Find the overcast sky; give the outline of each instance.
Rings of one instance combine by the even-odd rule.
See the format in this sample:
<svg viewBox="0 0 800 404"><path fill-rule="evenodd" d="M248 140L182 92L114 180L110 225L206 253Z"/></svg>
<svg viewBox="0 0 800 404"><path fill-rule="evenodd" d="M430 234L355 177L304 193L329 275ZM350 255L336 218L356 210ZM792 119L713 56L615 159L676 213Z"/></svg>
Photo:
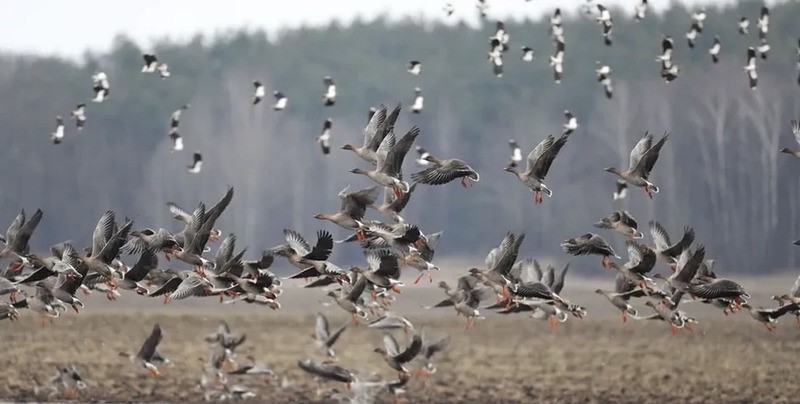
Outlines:
<svg viewBox="0 0 800 404"><path fill-rule="evenodd" d="M445 20L443 6L448 2L443 0L172 0L1 0L0 5L0 50L42 54L56 54L64 56L78 56L86 49L107 50L115 34L125 33L146 47L152 40L167 37L174 39L186 39L199 31L208 34L241 27L262 28L271 33L300 25L321 25L335 18L346 23L358 16L369 19L383 13L397 19L408 16ZM489 0L489 18L509 18L536 17L557 7L576 10L585 0L548 1L544 0ZM460 20L477 21L475 0L451 0L456 13L447 20L454 23ZM631 10L638 0L603 0L603 3L621 5ZM668 0L650 0L651 6L661 10L668 5ZM686 4L706 4L714 2L707 0L685 0Z"/></svg>

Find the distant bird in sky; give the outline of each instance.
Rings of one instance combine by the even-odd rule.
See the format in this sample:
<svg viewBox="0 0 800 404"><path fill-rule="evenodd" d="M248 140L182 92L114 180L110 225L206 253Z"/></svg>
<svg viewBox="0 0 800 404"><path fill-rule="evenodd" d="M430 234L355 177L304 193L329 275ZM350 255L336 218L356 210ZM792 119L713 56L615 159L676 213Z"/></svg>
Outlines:
<svg viewBox="0 0 800 404"><path fill-rule="evenodd" d="M756 49L763 60L767 60L769 49L770 51L770 46L767 42L765 38L764 38L762 39L761 39L760 43Z"/></svg>
<svg viewBox="0 0 800 404"><path fill-rule="evenodd" d="M719 56L721 49L721 42L719 37L715 35L714 40L714 42L712 46L709 50L709 54L711 55L712 61L713 63L717 64L719 61Z"/></svg>
<svg viewBox="0 0 800 404"><path fill-rule="evenodd" d="M689 48L694 48L697 39L701 30L700 26L699 26L698 22L694 21L691 25L689 30L686 34L687 41Z"/></svg>
<svg viewBox="0 0 800 404"><path fill-rule="evenodd" d="M562 19L562 15L561 10L560 8L556 8L554 12L553 16L550 17L550 23L551 27L554 26L558 26L562 25L563 20Z"/></svg>
<svg viewBox="0 0 800 404"><path fill-rule="evenodd" d="M96 96L91 100L94 102L99 103L103 102L107 98L108 98L110 87L107 75L101 71L92 76L93 84L93 90Z"/></svg>
<svg viewBox="0 0 800 404"><path fill-rule="evenodd" d="M662 54L656 57L656 62L661 62L668 67L672 65L672 54L674 45L673 40L670 36L664 36L661 42L662 50Z"/></svg>
<svg viewBox="0 0 800 404"><path fill-rule="evenodd" d="M515 140L510 139L508 143L511 150L511 153L509 166L513 167L517 167L522 161L522 154L521 149Z"/></svg>
<svg viewBox="0 0 800 404"><path fill-rule="evenodd" d="M704 26L704 22L707 16L705 8L701 8L701 9L697 11L692 13L691 17L693 22L696 23L698 33L702 33Z"/></svg>
<svg viewBox="0 0 800 404"><path fill-rule="evenodd" d="M677 64L670 62L662 62L661 77L664 78L667 83L674 81L678 76L680 68Z"/></svg>
<svg viewBox="0 0 800 404"><path fill-rule="evenodd" d="M167 64L166 63L162 63L158 65L157 70L161 78L161 79L165 79L169 77L171 74L168 69L169 69Z"/></svg>
<svg viewBox="0 0 800 404"><path fill-rule="evenodd" d="M158 64L158 60L156 56L152 54L143 54L144 65L142 68L142 72L147 73L153 73L156 71Z"/></svg>
<svg viewBox="0 0 800 404"><path fill-rule="evenodd" d="M275 99L275 103L273 107L273 110L277 111L281 111L286 108L288 100L288 99L282 92L278 91L273 91L273 95Z"/></svg>
<svg viewBox="0 0 800 404"><path fill-rule="evenodd" d="M564 110L564 116L566 121L563 126L565 134L570 134L579 127L576 117L572 114L570 110Z"/></svg>
<svg viewBox="0 0 800 404"><path fill-rule="evenodd" d="M616 180L616 185L615 190L612 196L613 196L613 200L618 200L626 198L628 191L627 193L628 186L626 182L622 180Z"/></svg>
<svg viewBox="0 0 800 404"><path fill-rule="evenodd" d="M184 146L182 137L181 136L177 130L171 130L169 134L169 136L173 143L171 150L171 152L183 150Z"/></svg>
<svg viewBox="0 0 800 404"><path fill-rule="evenodd" d="M644 19L646 15L648 8L648 0L642 0L637 4L635 6L635 17L636 21L640 21Z"/></svg>
<svg viewBox="0 0 800 404"><path fill-rule="evenodd" d="M254 89L253 102L252 100L253 106L257 104L262 100L266 93L266 89L260 81L254 81L253 83Z"/></svg>
<svg viewBox="0 0 800 404"><path fill-rule="evenodd" d="M478 0L476 6L478 10L480 18L484 19L487 18L487 13L489 5L488 4L486 0Z"/></svg>
<svg viewBox="0 0 800 404"><path fill-rule="evenodd" d="M324 96L324 106L330 106L334 105L336 101L337 91L336 87L333 80L330 76L323 77L323 82L326 87L326 90Z"/></svg>
<svg viewBox="0 0 800 404"><path fill-rule="evenodd" d="M415 98L411 109L413 113L418 113L422 112L424 99L420 88L418 87L417 86L414 90L415 94Z"/></svg>
<svg viewBox="0 0 800 404"><path fill-rule="evenodd" d="M65 127L61 116L56 116L56 126L55 130L51 135L51 139L54 144L60 144L64 137L64 131Z"/></svg>
<svg viewBox="0 0 800 404"><path fill-rule="evenodd" d="M739 21L738 24L738 32L743 35L745 35L748 33L749 25L750 23L748 18L744 16L741 16Z"/></svg>
<svg viewBox="0 0 800 404"><path fill-rule="evenodd" d="M171 130L175 129L176 131L179 126L182 112L189 109L190 105L189 104L185 104L179 108L174 111L171 115L170 120L170 128Z"/></svg>
<svg viewBox="0 0 800 404"><path fill-rule="evenodd" d="M447 17L449 17L454 13L455 9L452 3L446 3L444 7L443 6L443 11L444 11Z"/></svg>
<svg viewBox="0 0 800 404"><path fill-rule="evenodd" d="M523 46L522 49L523 54L522 56L522 60L526 62L530 62L534 60L535 58L535 53L533 49L528 46Z"/></svg>
<svg viewBox="0 0 800 404"><path fill-rule="evenodd" d="M190 173L196 174L201 172L202 166L202 156L200 152L196 151L193 155L193 163L187 166L189 174Z"/></svg>
<svg viewBox="0 0 800 404"><path fill-rule="evenodd" d="M491 38L491 50L488 54L487 58L491 63L493 68L493 72L496 77L500 78L503 74L502 45L497 38Z"/></svg>
<svg viewBox="0 0 800 404"><path fill-rule="evenodd" d="M86 120L85 111L85 104L82 103L77 105L75 109L71 112L71 116L75 119L77 131L81 131L82 130Z"/></svg>
<svg viewBox="0 0 800 404"><path fill-rule="evenodd" d="M510 36L507 31L503 22L498 20L496 23L496 30L494 35L489 39L497 39L502 46L502 52L506 52L509 48L509 44Z"/></svg>
<svg viewBox="0 0 800 404"><path fill-rule="evenodd" d="M425 167L429 166L432 163L426 159L431 155L425 150L425 149L417 145L415 149L418 153L418 157L415 161L416 164L420 166Z"/></svg>
<svg viewBox="0 0 800 404"><path fill-rule="evenodd" d="M760 15L757 21L757 26L759 30L759 38L763 40L767 36L769 29L769 10L767 6L762 6L761 8Z"/></svg>
<svg viewBox="0 0 800 404"><path fill-rule="evenodd" d="M747 73L749 85L751 89L756 89L757 85L757 81L756 58L756 50L752 47L747 48L747 64L743 68L746 73Z"/></svg>
<svg viewBox="0 0 800 404"><path fill-rule="evenodd" d="M328 155L330 152L330 143L332 123L331 117L325 120L322 131L320 135L317 139L317 142L320 144L323 155Z"/></svg>
<svg viewBox="0 0 800 404"><path fill-rule="evenodd" d="M555 83L559 84L561 81L563 71L563 67L565 44L561 41L556 41L556 50L554 55L550 56L550 65L553 69Z"/></svg>
<svg viewBox="0 0 800 404"><path fill-rule="evenodd" d="M604 41L606 45L611 45L611 32L613 25L612 19L609 11L601 4L597 4L599 15L596 19L597 23L603 25L603 31Z"/></svg>
<svg viewBox="0 0 800 404"><path fill-rule="evenodd" d="M409 65L407 69L408 72L414 75L419 75L421 72L421 64L418 60L413 60L409 62Z"/></svg>
<svg viewBox="0 0 800 404"><path fill-rule="evenodd" d="M613 96L613 88L611 78L611 68L607 65L603 65L595 70L597 76L597 80L603 85L605 94L608 99L611 99ZM600 65L599 60L596 64Z"/></svg>

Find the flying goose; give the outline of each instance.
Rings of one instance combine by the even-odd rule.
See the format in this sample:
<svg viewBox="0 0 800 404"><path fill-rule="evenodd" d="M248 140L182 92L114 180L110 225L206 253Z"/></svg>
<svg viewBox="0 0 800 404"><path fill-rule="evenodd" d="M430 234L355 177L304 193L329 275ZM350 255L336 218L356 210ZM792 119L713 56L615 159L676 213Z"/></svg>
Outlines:
<svg viewBox="0 0 800 404"><path fill-rule="evenodd" d="M168 69L169 69L168 65L165 63L160 63L157 68L157 72L158 72L160 77L162 80L168 78L171 74Z"/></svg>
<svg viewBox="0 0 800 404"><path fill-rule="evenodd" d="M407 318L387 312L387 313L366 325L369 328L384 330L402 329L406 333L414 331L414 326Z"/></svg>
<svg viewBox="0 0 800 404"><path fill-rule="evenodd" d="M275 103L273 107L274 112L275 111L281 111L285 109L287 105L288 99L282 92L278 91L273 91L273 95L275 99Z"/></svg>
<svg viewBox="0 0 800 404"><path fill-rule="evenodd" d="M487 17L487 11L489 7L489 5L486 0L478 0L476 7L478 11L479 15L481 19L486 19Z"/></svg>
<svg viewBox="0 0 800 404"><path fill-rule="evenodd" d="M400 104L389 114L386 105L380 105L369 117L367 125L364 129L364 140L362 146L358 147L351 144L346 144L340 149L353 151L358 156L364 160L371 163L376 163L377 159L377 150L388 133L392 131L401 109ZM386 146L391 147L393 144Z"/></svg>
<svg viewBox="0 0 800 404"><path fill-rule="evenodd" d="M515 140L509 139L509 144L511 151L510 161L508 166L515 167L519 165L522 161L522 154L521 149Z"/></svg>
<svg viewBox="0 0 800 404"><path fill-rule="evenodd" d="M153 54L143 54L144 65L141 71L144 73L159 73L160 77L164 79L170 75L167 64L165 63L159 63L157 57Z"/></svg>
<svg viewBox="0 0 800 404"><path fill-rule="evenodd" d="M421 72L421 63L417 60L412 60L411 62L410 60L408 67L407 66L407 71L413 75L419 75Z"/></svg>
<svg viewBox="0 0 800 404"><path fill-rule="evenodd" d="M643 234L638 229L638 225L635 219L626 211L615 211L610 215L601 219L600 221L594 224L595 227L603 229L610 229L615 231L630 238L631 240L643 238Z"/></svg>
<svg viewBox="0 0 800 404"><path fill-rule="evenodd" d="M93 84L93 89L95 96L92 100L92 102L100 103L107 99L109 95L110 90L110 86L107 75L101 71L92 76Z"/></svg>
<svg viewBox="0 0 800 404"><path fill-rule="evenodd" d="M709 54L711 55L712 61L716 65L719 61L719 56L721 49L721 42L719 36L715 35L714 40L714 42L712 46L709 50Z"/></svg>
<svg viewBox="0 0 800 404"><path fill-rule="evenodd" d="M791 120L791 128L796 142L800 145L800 123L796 120ZM796 158L800 159L800 149L796 149L782 148L779 152L790 154Z"/></svg>
<svg viewBox="0 0 800 404"><path fill-rule="evenodd" d="M336 87L333 80L330 76L326 76L323 78L323 82L326 87L326 90L323 97L325 106L330 106L334 105L336 101L337 91Z"/></svg>
<svg viewBox="0 0 800 404"><path fill-rule="evenodd" d="M160 373L157 366L152 362L156 362L158 358L163 358L157 352L157 348L162 339L162 331L159 324L155 324L150 335L148 337L143 344L136 355L125 352L120 352L119 355L123 357L127 357L133 364L140 365L148 371L147 375L152 378L157 377Z"/></svg>
<svg viewBox="0 0 800 404"><path fill-rule="evenodd" d="M65 127L61 116L60 115L56 117L56 126L55 131L51 135L51 139L54 144L60 144L64 137L64 129Z"/></svg>
<svg viewBox="0 0 800 404"><path fill-rule="evenodd" d="M400 214L407 205L410 200L411 195L416 188L416 184L412 184L408 192L404 193L400 198L396 197L393 191L388 188L384 188L384 202L380 205L370 204L369 207L393 219L397 223L405 223L404 219Z"/></svg>
<svg viewBox="0 0 800 404"><path fill-rule="evenodd" d="M797 303L792 303L774 308L770 309L756 308L747 303L743 303L741 307L747 308L751 316L756 320L764 324L768 331L774 331L777 327L777 319L786 314L792 312L796 312L800 307Z"/></svg>
<svg viewBox="0 0 800 404"><path fill-rule="evenodd" d="M85 104L82 103L77 105L75 109L71 111L71 115L75 120L77 130L80 131L82 130L86 120L85 109Z"/></svg>
<svg viewBox="0 0 800 404"><path fill-rule="evenodd" d="M655 274L654 278L664 279L670 287L676 291L684 293L688 292L697 273L699 268L703 261L705 256L705 247L701 245L692 252L688 249L684 250L681 254L676 264L675 272L667 278L660 274Z"/></svg>
<svg viewBox="0 0 800 404"><path fill-rule="evenodd" d="M554 55L550 56L550 66L553 67L554 80L556 84L560 84L563 71L563 67L565 46L564 42L561 40L556 40L556 50Z"/></svg>
<svg viewBox="0 0 800 404"><path fill-rule="evenodd" d="M758 77L756 67L756 50L752 47L747 48L747 65L744 66L743 69L746 73L748 77L749 85L751 89L755 90L757 86L757 81Z"/></svg>
<svg viewBox="0 0 800 404"><path fill-rule="evenodd" d="M496 21L496 30L494 35L489 39L496 39L501 45L501 51L505 52L509 49L508 45L510 37L506 29L503 21Z"/></svg>
<svg viewBox="0 0 800 404"><path fill-rule="evenodd" d="M612 166L604 170L617 175L630 184L644 189L645 193L652 199L654 193L658 193L660 189L649 180L650 174L659 156L660 149L662 148L669 136L668 132L657 142L653 144L653 135L647 132L631 151L629 168L623 172Z"/></svg>
<svg viewBox="0 0 800 404"><path fill-rule="evenodd" d="M0 241L4 242L5 246L0 251L0 258L8 259L12 264L9 270L14 271L22 269L22 266L29 264L30 260L25 256L29 254L30 249L28 245L30 238L42 219L43 213L41 209L37 209L31 217L27 218L23 208L9 226L4 237L0 237Z"/></svg>
<svg viewBox="0 0 800 404"><path fill-rule="evenodd" d="M557 7L554 11L553 15L551 16L549 20L551 27L554 26L561 26L563 21L561 9Z"/></svg>
<svg viewBox="0 0 800 404"><path fill-rule="evenodd" d="M393 133L389 133L382 141L376 153L376 159L377 163L375 169L369 171L359 168L351 169L351 173L363 175L369 178L374 182L382 186L393 189L397 197L401 196L409 190L409 184L402 180L402 163L407 153L420 132L419 128L415 126L410 130L398 141L394 142L395 137Z"/></svg>
<svg viewBox="0 0 800 404"><path fill-rule="evenodd" d="M355 377L352 372L340 366L330 363L320 363L314 362L309 359L298 361L298 366L304 371L310 374L329 380L345 383L349 386L355 381Z"/></svg>
<svg viewBox="0 0 800 404"><path fill-rule="evenodd" d="M198 150L193 153L193 160L191 164L186 166L189 173L196 174L200 173L202 168L202 163L203 163L201 154Z"/></svg>
<svg viewBox="0 0 800 404"><path fill-rule="evenodd" d="M361 226L360 222L366 213L367 206L374 204L378 196L378 191L376 187L372 187L353 192L348 192L349 185L337 194L341 201L341 206L339 212L331 214L320 213L315 215L314 218L322 220L327 220L347 229L352 230L358 230ZM363 239L363 234L360 235L359 240Z"/></svg>
<svg viewBox="0 0 800 404"><path fill-rule="evenodd" d="M521 48L523 53L522 56L522 60L526 62L532 62L535 58L535 52L531 47L527 46L524 46Z"/></svg>
<svg viewBox="0 0 800 404"><path fill-rule="evenodd" d="M702 7L697 11L693 12L691 16L692 21L697 24L699 29L698 32L702 32L704 26L704 22L707 16L706 11L704 7Z"/></svg>
<svg viewBox="0 0 800 404"><path fill-rule="evenodd" d="M340 337L347 327L349 323L345 323L331 334L328 321L322 313L316 313L315 332L312 336L315 338L315 347L326 354L330 358L334 358L336 355L333 346Z"/></svg>
<svg viewBox="0 0 800 404"><path fill-rule="evenodd" d="M677 78L680 71L680 65L671 62L662 62L662 68L660 74L662 78L664 78L666 83L669 83L673 81Z"/></svg>
<svg viewBox="0 0 800 404"><path fill-rule="evenodd" d="M287 244L275 247L271 251L277 255L284 257L292 265L300 269L305 269L315 261L325 261L330 257L334 243L332 235L328 231L322 230L317 231L317 241L313 248L298 232L288 229L284 229L283 232Z"/></svg>
<svg viewBox="0 0 800 404"><path fill-rule="evenodd" d="M330 152L330 143L332 122L331 118L327 118L325 121L320 135L318 136L316 141L320 144L323 155L328 155Z"/></svg>
<svg viewBox="0 0 800 404"><path fill-rule="evenodd" d="M266 90L264 85L259 81L254 81L253 84L254 88L253 99L252 104L255 105L259 103L264 97L266 93Z"/></svg>
<svg viewBox="0 0 800 404"><path fill-rule="evenodd" d="M432 264L435 252L435 249L439 242L443 233L442 231L424 236L427 240L417 246L416 251L412 251L406 258L406 265L418 269L420 272L419 276L415 279L414 283L417 284L423 276L427 273L430 282L432 282L432 271L434 270L439 271L438 267Z"/></svg>
<svg viewBox="0 0 800 404"><path fill-rule="evenodd" d="M539 204L543 202L542 192L549 197L552 197L552 192L544 182L552 164L562 147L566 144L571 130L565 125L566 132L557 140L551 135L547 137L534 148L529 154L527 158L527 166L524 172L513 166L507 166L504 170L513 173L527 187L533 192L533 200L535 204Z"/></svg>
<svg viewBox="0 0 800 404"><path fill-rule="evenodd" d="M362 307L361 303L362 301L361 296L365 289L368 283L366 277L356 275L356 279L348 289L342 288L338 293L335 291L329 291L327 295L333 298L339 307L352 315L352 320L355 325L359 324L361 318L367 318L367 314Z"/></svg>
<svg viewBox="0 0 800 404"><path fill-rule="evenodd" d="M637 22L642 20L645 18L648 8L648 0L640 0L640 2L635 5L635 18Z"/></svg>
<svg viewBox="0 0 800 404"><path fill-rule="evenodd" d="M669 68L672 64L672 55L674 44L672 38L669 36L663 36L661 43L662 51L661 55L656 57L656 62L661 62L665 68Z"/></svg>
<svg viewBox="0 0 800 404"><path fill-rule="evenodd" d="M414 113L418 113L422 112L424 99L420 88L419 87L415 87L414 92L415 94L415 98L412 107L412 112Z"/></svg>
<svg viewBox="0 0 800 404"><path fill-rule="evenodd" d="M433 164L433 166L412 174L411 178L416 182L429 185L440 185L448 183L459 178L463 187L471 187L473 183L480 181L480 175L462 160L453 158L449 159L441 159L429 154L425 159Z"/></svg>
<svg viewBox="0 0 800 404"><path fill-rule="evenodd" d="M601 263L604 268L611 268L611 261L609 257L621 258L615 254L613 249L603 237L592 233L587 233L578 237L565 240L561 245L564 252L570 255L599 255L603 257Z"/></svg>

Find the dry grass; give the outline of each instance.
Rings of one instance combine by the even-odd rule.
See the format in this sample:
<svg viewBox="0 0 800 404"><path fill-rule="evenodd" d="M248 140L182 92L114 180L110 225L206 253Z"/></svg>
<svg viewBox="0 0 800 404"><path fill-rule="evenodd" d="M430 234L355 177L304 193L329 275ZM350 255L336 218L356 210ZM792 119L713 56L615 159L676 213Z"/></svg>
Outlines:
<svg viewBox="0 0 800 404"><path fill-rule="evenodd" d="M800 346L799 331L788 318L775 333L769 333L742 313L731 319L714 312L713 319L705 319L696 332L671 336L665 323L635 322L622 325L612 317L572 319L552 333L545 323L522 315L511 317L491 316L466 333L462 321L447 310L438 314L416 315L416 323L436 334L452 334L451 348L439 361L439 372L425 381L412 379L406 399L410 402L581 402L797 402L800 391L795 375L798 368L795 359ZM34 397L30 374L43 381L53 374L53 365L74 362L91 385L81 393L80 400L145 401L200 401L203 395L196 387L209 349L201 338L216 329L220 314L203 315L173 308L152 315L129 312L119 315L98 312L64 317L41 330L35 317L29 314L16 323L3 322L0 331L5 350L0 360L0 397L12 400L43 400L47 397ZM266 363L294 385L285 389L253 379L230 379L256 389L260 401L279 402L324 400L325 395L316 396L317 384L295 366L298 359L316 356L311 347L313 315L270 311L229 317L233 332L245 332L249 338L238 353L240 362L250 355ZM375 371L390 379L394 374L371 349L380 345L381 333L361 326L348 329L337 347L342 365L368 375ZM137 350L155 322L161 323L165 336L160 350L177 364L158 379L148 379L143 372L116 354L122 350ZM332 327L348 320L344 316L332 315ZM344 387L325 383L325 389Z"/></svg>

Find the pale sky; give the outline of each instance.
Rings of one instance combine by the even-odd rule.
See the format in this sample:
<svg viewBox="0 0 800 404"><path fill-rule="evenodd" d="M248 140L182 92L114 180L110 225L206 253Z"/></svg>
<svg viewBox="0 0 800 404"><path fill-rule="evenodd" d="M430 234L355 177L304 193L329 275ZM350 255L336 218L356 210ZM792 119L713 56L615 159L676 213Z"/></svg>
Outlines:
<svg viewBox="0 0 800 404"><path fill-rule="evenodd" d="M154 39L167 37L174 39L186 39L199 32L207 34L244 27L264 29L270 33L301 25L316 25L325 24L334 19L347 23L357 16L368 19L384 13L395 19L423 16L427 19L437 19L454 23L463 20L473 24L477 21L476 6L477 0L450 0L456 10L452 17L446 18L442 8L448 1L442 0L190 0L1 0L0 5L0 50L71 57L78 56L86 49L101 51L108 49L114 36L119 33L127 34L146 48ZM513 19L525 17L536 17L560 7L564 10L576 10L585 0L489 0L489 19ZM631 11L638 0L602 0L605 5L620 5ZM650 0L651 8L662 9L667 6L669 0ZM720 1L706 0L685 0L689 4L708 4Z"/></svg>

